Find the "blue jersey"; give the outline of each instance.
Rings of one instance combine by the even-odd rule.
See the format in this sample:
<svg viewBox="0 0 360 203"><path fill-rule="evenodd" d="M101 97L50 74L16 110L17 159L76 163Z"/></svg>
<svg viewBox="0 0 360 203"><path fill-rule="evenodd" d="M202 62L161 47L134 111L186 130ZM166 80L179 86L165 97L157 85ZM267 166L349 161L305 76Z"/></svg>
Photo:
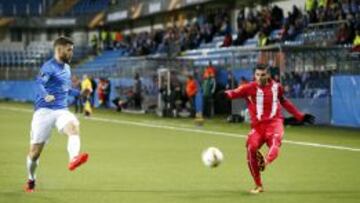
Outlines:
<svg viewBox="0 0 360 203"><path fill-rule="evenodd" d="M65 63L60 63L56 61L57 60L53 58L48 61L44 63L40 70L40 72L36 79L37 87L38 87L37 92L35 103L35 110L40 108L59 109L63 109L68 107L68 103L67 99L69 94L74 95L78 95L79 91L71 88L71 77L70 66ZM55 98L55 100L51 102L45 102L45 95L53 95Z"/></svg>

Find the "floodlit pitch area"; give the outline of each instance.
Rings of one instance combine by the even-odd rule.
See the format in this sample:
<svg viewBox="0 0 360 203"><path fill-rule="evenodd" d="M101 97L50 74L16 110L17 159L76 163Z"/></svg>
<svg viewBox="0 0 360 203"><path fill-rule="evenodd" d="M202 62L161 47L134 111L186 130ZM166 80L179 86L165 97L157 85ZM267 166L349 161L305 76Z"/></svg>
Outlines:
<svg viewBox="0 0 360 203"><path fill-rule="evenodd" d="M191 119L165 119L150 115L136 115L122 114L110 111L97 110L91 119L85 119L80 115L82 143L82 150L90 153L89 162L74 172L68 172L67 167L68 156L66 149L67 139L54 130L50 142L46 147L37 170L37 191L29 195L22 190L27 177L25 162L29 143L29 134L32 108L30 104L0 102L0 202L22 202L26 203L59 202L93 203L106 202L145 202L149 203L166 202L251 202L304 202L308 203L329 202L358 202L360 198L360 163L360 130L329 127L294 127L286 128L285 137L280 156L263 174L265 193L254 196L246 192L254 186L248 170L245 155L245 136L250 128L246 124L228 124L222 119L215 119L206 122L202 128L196 127ZM215 146L221 149L224 154L224 160L219 168L211 169L204 166L201 161L201 151L210 146Z"/></svg>

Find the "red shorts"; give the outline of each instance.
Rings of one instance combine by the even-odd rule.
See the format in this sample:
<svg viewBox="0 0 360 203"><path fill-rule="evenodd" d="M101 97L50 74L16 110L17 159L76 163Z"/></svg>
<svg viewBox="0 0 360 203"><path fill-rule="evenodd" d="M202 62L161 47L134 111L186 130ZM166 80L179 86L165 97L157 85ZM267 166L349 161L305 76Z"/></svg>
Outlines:
<svg viewBox="0 0 360 203"><path fill-rule="evenodd" d="M247 146L250 145L255 148L260 149L263 144L266 143L269 147L274 144L278 144L280 147L283 134L284 134L283 121L282 119L278 119L269 121L263 122L261 122L256 125L256 127L252 128L249 134L248 135L247 142Z"/></svg>

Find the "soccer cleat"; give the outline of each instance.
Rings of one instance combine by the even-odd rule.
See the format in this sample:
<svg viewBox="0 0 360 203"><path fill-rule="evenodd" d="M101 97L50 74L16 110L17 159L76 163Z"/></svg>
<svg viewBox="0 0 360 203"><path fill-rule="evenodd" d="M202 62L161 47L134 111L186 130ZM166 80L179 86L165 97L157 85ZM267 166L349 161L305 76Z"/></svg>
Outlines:
<svg viewBox="0 0 360 203"><path fill-rule="evenodd" d="M265 161L264 156L262 155L260 151L257 151L256 156L258 163L259 169L262 173L265 169L266 164Z"/></svg>
<svg viewBox="0 0 360 203"><path fill-rule="evenodd" d="M35 191L35 180L31 180L29 179L24 187L24 191L28 193L31 193Z"/></svg>
<svg viewBox="0 0 360 203"><path fill-rule="evenodd" d="M89 155L87 153L83 153L73 158L73 160L69 163L68 168L71 172L72 171L76 169L78 167L87 162L88 158Z"/></svg>
<svg viewBox="0 0 360 203"><path fill-rule="evenodd" d="M252 194L258 194L265 191L263 189L261 186L256 186L255 188L249 191L251 195Z"/></svg>

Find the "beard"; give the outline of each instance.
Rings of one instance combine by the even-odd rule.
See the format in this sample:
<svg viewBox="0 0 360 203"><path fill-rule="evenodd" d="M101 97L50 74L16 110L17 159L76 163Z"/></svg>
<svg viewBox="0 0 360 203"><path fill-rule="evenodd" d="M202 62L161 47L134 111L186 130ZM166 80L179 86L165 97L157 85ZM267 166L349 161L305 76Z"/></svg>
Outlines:
<svg viewBox="0 0 360 203"><path fill-rule="evenodd" d="M67 57L65 54L60 58L64 63L68 63L68 65L71 61L71 57Z"/></svg>
<svg viewBox="0 0 360 203"><path fill-rule="evenodd" d="M267 78L263 79L260 79L260 84L263 86L265 86L267 82Z"/></svg>

